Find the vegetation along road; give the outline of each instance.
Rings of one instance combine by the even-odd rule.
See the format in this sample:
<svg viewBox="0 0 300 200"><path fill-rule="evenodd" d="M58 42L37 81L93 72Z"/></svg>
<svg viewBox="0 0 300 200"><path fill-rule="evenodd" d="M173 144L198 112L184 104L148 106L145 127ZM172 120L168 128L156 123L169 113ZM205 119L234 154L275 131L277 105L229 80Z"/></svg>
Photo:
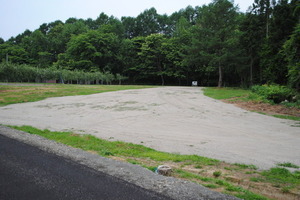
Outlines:
<svg viewBox="0 0 300 200"><path fill-rule="evenodd" d="M261 169L273 168L276 164L290 162L300 166L299 127L295 126L297 122L283 119L279 119L243 110L233 105L224 103L205 96L200 88L177 87L160 87L135 90L128 90L89 95L51 98L37 102L9 105L0 108L0 123L11 125L28 125L42 129L48 129L58 131L71 131L77 133L85 133L109 140L118 140L140 144L163 151L184 154L195 154L234 163L254 164Z"/></svg>

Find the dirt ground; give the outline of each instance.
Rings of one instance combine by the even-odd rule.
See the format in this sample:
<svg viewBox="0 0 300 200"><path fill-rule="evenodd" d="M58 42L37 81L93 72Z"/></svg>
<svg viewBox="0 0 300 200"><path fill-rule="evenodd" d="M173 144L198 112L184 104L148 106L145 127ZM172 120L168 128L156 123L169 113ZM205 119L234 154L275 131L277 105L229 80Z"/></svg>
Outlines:
<svg viewBox="0 0 300 200"><path fill-rule="evenodd" d="M118 140L140 144L162 151L184 154L195 154L217 159L231 163L253 164L262 169L273 167L278 163L290 162L300 166L300 136L299 122L276 118L247 111L236 106L204 96L201 88L193 87L162 87L158 88L121 91L82 96L51 98L37 102L10 105L0 108L0 123L10 125L29 125L42 129L48 129L56 131L72 131L76 133L85 133L109 140Z"/></svg>
<svg viewBox="0 0 300 200"><path fill-rule="evenodd" d="M223 100L223 102L233 104L239 107L249 111L253 111L260 112L270 115L287 115L291 116L300 117L300 109L295 108L293 107L289 107L291 108L281 105L271 105L266 103L258 102L248 102L236 100L233 100L233 101L229 99L230 100Z"/></svg>

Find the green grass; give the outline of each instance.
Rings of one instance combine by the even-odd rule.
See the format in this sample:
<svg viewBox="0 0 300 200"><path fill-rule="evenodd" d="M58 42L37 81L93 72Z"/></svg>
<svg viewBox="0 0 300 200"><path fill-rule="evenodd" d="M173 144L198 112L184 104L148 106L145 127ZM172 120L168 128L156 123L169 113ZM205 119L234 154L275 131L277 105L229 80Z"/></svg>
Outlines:
<svg viewBox="0 0 300 200"><path fill-rule="evenodd" d="M52 132L48 130L41 130L28 126L20 126L22 127L11 126L15 129L42 136L48 139L56 141L73 147L82 149L86 151L91 151L96 153L102 156L112 156L110 155L118 156L135 157L142 158L146 158L157 161L162 161L185 162L191 162L195 163L199 165L207 165L216 164L220 161L217 160L199 156L195 155L186 155L174 154L157 151L153 149L140 145L129 143L122 142L118 141L109 141L101 139L91 135L82 135L76 134L69 132Z"/></svg>
<svg viewBox="0 0 300 200"><path fill-rule="evenodd" d="M274 104L274 103L257 94L252 92L249 90L242 89L238 88L216 88L208 87L204 89L204 95L219 100L226 100L237 101L235 100L250 102L250 101L255 102L261 102L270 104ZM297 121L300 121L300 117L285 115L269 115L277 118L286 119ZM289 107L293 106L297 108L296 104L291 104L290 102ZM253 111L262 114L266 115L268 114L261 112L257 111Z"/></svg>
<svg viewBox="0 0 300 200"><path fill-rule="evenodd" d="M4 85L0 85L0 95L1 93L0 102L0 106L3 106L11 104L27 102L32 102L42 100L51 97L73 96L78 95L86 95L105 92L116 91L121 90L136 89L149 88L153 86L139 86L117 85L80 85L58 84L49 84L43 85L37 84L33 86L24 86Z"/></svg>
<svg viewBox="0 0 300 200"><path fill-rule="evenodd" d="M300 166L294 164L289 162L285 162L287 163L278 163L277 166L286 167L298 169L300 168Z"/></svg>
<svg viewBox="0 0 300 200"><path fill-rule="evenodd" d="M300 179L300 171L291 172L288 170L284 168L277 167L275 168L271 168L270 170L264 171L260 174L265 177L265 181L267 181L272 183L276 186L280 188L283 193L288 193L291 191L290 190L294 189L299 191Z"/></svg>
<svg viewBox="0 0 300 200"><path fill-rule="evenodd" d="M247 96L251 93L250 90L247 90L235 88L205 88L204 91L204 95L205 95L212 98L220 100L223 99L227 99L239 97L243 97Z"/></svg>
<svg viewBox="0 0 300 200"><path fill-rule="evenodd" d="M250 191L238 186L236 186L224 180L220 180L215 178L209 178L205 177L181 170L176 170L177 176L179 176L181 178L189 179L193 180L197 179L208 183L204 183L203 185L209 188L218 188L221 186L225 187L226 191L228 191L228 194L236 196L245 200L267 200L268 198L261 196L261 195L250 192Z"/></svg>
<svg viewBox="0 0 300 200"><path fill-rule="evenodd" d="M291 172L288 170L284 168L276 167L278 168L271 168L270 170L264 171L261 174L270 182L278 184L291 185L300 185L300 171Z"/></svg>
<svg viewBox="0 0 300 200"><path fill-rule="evenodd" d="M300 117L293 116L281 115L271 115L274 117L282 119L287 119L296 121L300 121Z"/></svg>
<svg viewBox="0 0 300 200"><path fill-rule="evenodd" d="M234 165L240 168L241 169L250 169L257 170L258 168L254 165L249 165L236 163Z"/></svg>

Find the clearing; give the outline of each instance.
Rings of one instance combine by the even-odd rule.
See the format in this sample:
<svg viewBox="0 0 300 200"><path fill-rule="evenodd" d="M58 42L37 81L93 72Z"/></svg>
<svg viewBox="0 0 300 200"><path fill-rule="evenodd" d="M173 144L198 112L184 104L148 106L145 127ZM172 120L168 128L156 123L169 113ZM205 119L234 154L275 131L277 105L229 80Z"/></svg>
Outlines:
<svg viewBox="0 0 300 200"><path fill-rule="evenodd" d="M279 163L290 162L300 166L300 136L299 122L271 117L247 111L232 105L204 96L201 88L183 87L161 87L136 90L117 91L83 96L75 96L51 98L37 102L17 104L0 107L0 123L10 125L28 125L42 129L47 129L55 131L68 131L91 134L107 140L119 140L147 146L161 151L184 154L194 154L217 159L231 163L239 163L255 165L261 169L269 169Z"/></svg>

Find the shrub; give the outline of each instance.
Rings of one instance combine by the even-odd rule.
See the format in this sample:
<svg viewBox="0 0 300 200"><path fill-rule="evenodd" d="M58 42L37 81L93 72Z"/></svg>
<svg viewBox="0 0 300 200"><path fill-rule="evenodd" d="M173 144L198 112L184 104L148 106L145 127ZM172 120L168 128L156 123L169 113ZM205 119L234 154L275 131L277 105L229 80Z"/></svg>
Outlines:
<svg viewBox="0 0 300 200"><path fill-rule="evenodd" d="M295 96L295 92L291 89L285 86L277 85L273 84L271 85L261 85L263 86L256 85L251 87L251 91L277 104L282 102L286 100L291 101L293 100L293 96Z"/></svg>

